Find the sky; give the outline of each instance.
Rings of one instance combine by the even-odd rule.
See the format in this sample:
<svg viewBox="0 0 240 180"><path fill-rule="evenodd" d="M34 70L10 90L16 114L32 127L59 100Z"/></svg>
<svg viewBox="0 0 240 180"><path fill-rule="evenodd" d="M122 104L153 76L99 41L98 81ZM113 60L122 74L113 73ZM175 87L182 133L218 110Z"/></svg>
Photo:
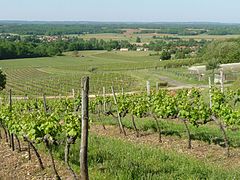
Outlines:
<svg viewBox="0 0 240 180"><path fill-rule="evenodd" d="M0 0L0 20L17 20L40 21L91 21L138 22L212 22L235 23L240 23L240 0Z"/></svg>

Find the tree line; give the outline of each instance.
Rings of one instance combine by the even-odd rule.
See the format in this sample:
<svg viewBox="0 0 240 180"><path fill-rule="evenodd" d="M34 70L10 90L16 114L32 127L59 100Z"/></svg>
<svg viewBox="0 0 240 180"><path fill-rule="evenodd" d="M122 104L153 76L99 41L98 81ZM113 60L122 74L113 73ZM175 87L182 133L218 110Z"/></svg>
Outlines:
<svg viewBox="0 0 240 180"><path fill-rule="evenodd" d="M211 23L115 23L91 22L25 22L15 21L17 22L0 21L0 33L10 33L24 35L53 35L76 34L86 34L109 33L122 33L125 31L121 29L145 29L139 33L162 33L182 35L197 35L201 34L216 35L225 35L240 34L240 24L233 24Z"/></svg>
<svg viewBox="0 0 240 180"><path fill-rule="evenodd" d="M70 51L93 50L108 50L119 49L123 47L132 50L136 49L136 45L133 45L127 41L117 41L109 40L111 41L98 40L94 38L89 40L85 40L76 38L73 38L69 40L59 40L52 42L44 42L34 41L34 40L30 38L31 39L23 41L21 40L13 41L4 39L0 40L0 59L4 59L25 58L44 57L57 56L62 55L63 52Z"/></svg>
<svg viewBox="0 0 240 180"><path fill-rule="evenodd" d="M236 38L238 39L233 39L214 41L212 42L202 48L199 54L199 58L201 58L203 62L205 62L207 66L208 69L216 69L221 64L233 63L237 63L240 62L240 38Z"/></svg>
<svg viewBox="0 0 240 180"><path fill-rule="evenodd" d="M56 35L77 34L88 34L109 33L122 33L123 31L110 26L101 25L95 24L90 25L88 24L2 24L2 26L0 22L0 33L10 33L24 35Z"/></svg>

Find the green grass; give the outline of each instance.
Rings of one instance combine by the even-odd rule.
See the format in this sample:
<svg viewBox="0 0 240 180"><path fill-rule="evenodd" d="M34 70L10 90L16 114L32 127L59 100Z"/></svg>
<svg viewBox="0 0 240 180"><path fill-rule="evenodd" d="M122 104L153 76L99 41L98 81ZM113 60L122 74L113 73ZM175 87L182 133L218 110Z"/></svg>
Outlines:
<svg viewBox="0 0 240 180"><path fill-rule="evenodd" d="M152 58L146 62L142 59L148 59L148 55L139 53L140 60L135 57L134 53L130 53L129 58L126 54L118 53L108 53L104 51L85 51L80 53L85 57L72 57L69 52L66 56L47 58L42 58L9 60L1 61L0 64L3 70L7 75L7 90L12 88L15 95L40 95L45 92L48 95L69 95L73 89L78 90L80 89L81 81L81 77L88 75L91 79L91 93L97 93L102 90L103 85L110 91L110 86L114 85L118 92L122 87L127 91L138 90L139 82L130 75L126 75L123 71L129 70L133 70L137 68L142 68L146 65L151 65ZM139 63L141 61L144 64Z"/></svg>
<svg viewBox="0 0 240 180"><path fill-rule="evenodd" d="M107 179L132 180L145 179L236 179L240 177L239 171L233 169L221 168L217 167L184 155L180 155L170 151L165 151L154 147L143 145L138 145L123 141L107 137L99 137L92 134L89 140L89 153L88 157L90 178L98 180ZM79 143L73 145L71 149L71 154L70 161L76 171L79 171ZM58 147L55 152L56 156L59 158L64 158L64 147Z"/></svg>
<svg viewBox="0 0 240 180"><path fill-rule="evenodd" d="M110 87L114 86L117 92L120 92L123 87L125 91L133 91L144 90L146 85L146 81L150 80L153 87L155 87L156 82L163 81L160 77L165 74L155 67L160 67L164 64L159 61L159 56L149 56L149 52L139 52L133 51L127 52L111 51L113 52L101 51L81 51L79 53L80 57L74 57L72 52L65 53L65 56L41 58L18 59L12 60L0 60L0 66L7 75L7 83L6 90L12 89L14 95L18 96L19 95L40 96L44 93L51 96L62 95L70 95L74 88L76 92L80 89L81 83L81 78L84 76L90 76L90 94L96 94L101 92L103 86L107 89L107 93L110 93ZM170 77L169 73L173 74L172 72L165 73Z"/></svg>

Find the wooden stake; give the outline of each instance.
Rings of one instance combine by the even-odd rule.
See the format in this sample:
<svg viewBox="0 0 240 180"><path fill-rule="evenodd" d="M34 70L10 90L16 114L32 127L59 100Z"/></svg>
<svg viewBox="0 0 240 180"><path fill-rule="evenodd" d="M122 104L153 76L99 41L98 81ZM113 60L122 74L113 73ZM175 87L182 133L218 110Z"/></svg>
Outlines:
<svg viewBox="0 0 240 180"><path fill-rule="evenodd" d="M44 93L43 95L43 99L44 107L44 111L47 112L47 108L46 97Z"/></svg>
<svg viewBox="0 0 240 180"><path fill-rule="evenodd" d="M149 97L151 92L150 91L150 83L151 82L147 81L147 94Z"/></svg>
<svg viewBox="0 0 240 180"><path fill-rule="evenodd" d="M87 154L88 150L88 131L89 111L88 113L89 105L89 83L89 77L86 77L82 78L82 118L82 122L81 126L82 128L81 132L81 136L80 155L80 179L83 180L89 180L88 167L88 158Z"/></svg>
<svg viewBox="0 0 240 180"><path fill-rule="evenodd" d="M224 93L224 78L223 74L224 76L223 69L221 69L220 72L220 82L221 88L221 92Z"/></svg>
<svg viewBox="0 0 240 180"><path fill-rule="evenodd" d="M212 90L211 77L209 77L209 103L211 109L212 107Z"/></svg>
<svg viewBox="0 0 240 180"><path fill-rule="evenodd" d="M74 99L75 97L75 91L76 90L72 89L72 95Z"/></svg>
<svg viewBox="0 0 240 180"><path fill-rule="evenodd" d="M105 87L103 87L103 104L104 114L106 111L106 94Z"/></svg>
<svg viewBox="0 0 240 180"><path fill-rule="evenodd" d="M11 113L12 109L12 91L10 88L9 97L9 110ZM14 136L11 132L10 138L10 142L12 150L13 152L15 150L14 141Z"/></svg>
<svg viewBox="0 0 240 180"><path fill-rule="evenodd" d="M9 97L9 103L10 111L12 111L12 90L10 88Z"/></svg>

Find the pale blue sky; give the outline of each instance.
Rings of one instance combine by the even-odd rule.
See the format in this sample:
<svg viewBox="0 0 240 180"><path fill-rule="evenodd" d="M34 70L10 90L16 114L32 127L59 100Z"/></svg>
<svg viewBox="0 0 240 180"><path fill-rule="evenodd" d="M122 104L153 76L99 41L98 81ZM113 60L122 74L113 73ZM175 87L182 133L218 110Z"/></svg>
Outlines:
<svg viewBox="0 0 240 180"><path fill-rule="evenodd" d="M202 21L240 23L240 0L117 0L44 0L0 0L0 20L38 20L61 21L128 21L135 22L140 21L161 22L170 21L179 22Z"/></svg>

